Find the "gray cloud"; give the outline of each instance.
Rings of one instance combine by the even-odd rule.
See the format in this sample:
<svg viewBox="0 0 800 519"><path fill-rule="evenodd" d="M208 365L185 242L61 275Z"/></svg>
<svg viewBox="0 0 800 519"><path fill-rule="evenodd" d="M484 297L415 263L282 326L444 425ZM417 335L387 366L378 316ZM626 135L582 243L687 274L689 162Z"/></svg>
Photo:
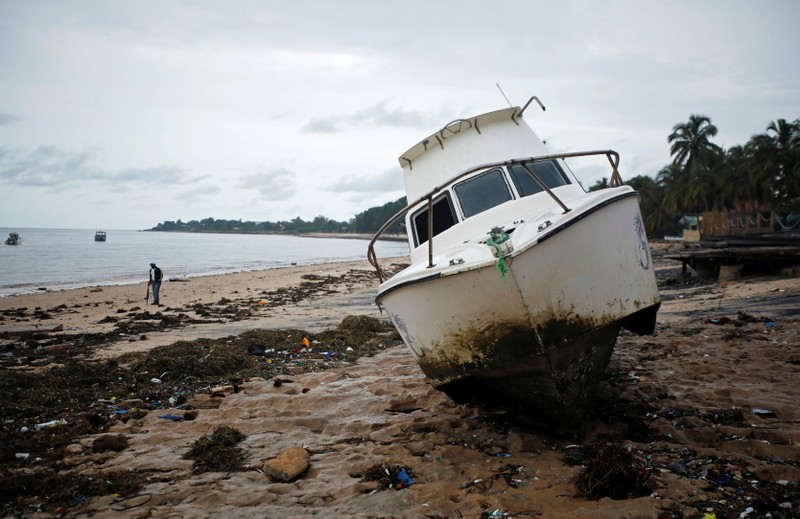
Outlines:
<svg viewBox="0 0 800 519"><path fill-rule="evenodd" d="M300 129L304 133L336 133L342 131L344 126L354 127L363 126L375 127L379 126L392 127L404 127L423 128L435 125L438 120L417 111L409 111L401 108L389 109L388 101L384 100L362 110L346 115L335 115L327 117L314 117Z"/></svg>
<svg viewBox="0 0 800 519"><path fill-rule="evenodd" d="M255 189L259 192L262 200L284 200L294 195L297 191L295 183L295 174L284 168L276 169L260 169L252 174L241 176L236 185L237 187L250 190Z"/></svg>
<svg viewBox="0 0 800 519"><path fill-rule="evenodd" d="M65 152L53 146L42 146L26 155L18 150L5 149L0 156L0 178L13 185L28 186L50 187L67 186L81 180L96 178L99 174L88 165L96 151L89 150L78 153Z"/></svg>
<svg viewBox="0 0 800 519"><path fill-rule="evenodd" d="M199 199L208 196L219 194L222 190L219 186L211 185L206 186L202 186L192 189L186 191L178 195L176 198L180 200L187 201Z"/></svg>
<svg viewBox="0 0 800 519"><path fill-rule="evenodd" d="M340 131L337 127L340 121L341 117L336 117L320 118L314 117L302 127L301 132L304 133L323 133L332 134Z"/></svg>
<svg viewBox="0 0 800 519"><path fill-rule="evenodd" d="M185 170L176 166L163 165L145 168L129 168L115 174L109 174L106 178L112 181L131 182L135 182L151 184L180 184L186 182L186 178L184 175ZM199 179L193 178L192 183Z"/></svg>
<svg viewBox="0 0 800 519"><path fill-rule="evenodd" d="M396 167L388 170L381 174L368 176L347 176L325 188L333 192L353 192L372 193L394 191L402 191L404 187L402 171L400 167Z"/></svg>
<svg viewBox="0 0 800 519"><path fill-rule="evenodd" d="M98 149L91 149L78 152L65 151L53 146L42 146L27 154L15 149L0 149L0 179L11 185L47 187L55 189L66 189L75 187L82 182L93 181L124 187L129 184L179 184L187 181L185 170L179 167L165 165L146 168L128 168L117 173L94 167L91 163L98 155Z"/></svg>
<svg viewBox="0 0 800 519"><path fill-rule="evenodd" d="M15 116L1 112L0 113L0 125L5 125L20 121L22 119L19 117Z"/></svg>

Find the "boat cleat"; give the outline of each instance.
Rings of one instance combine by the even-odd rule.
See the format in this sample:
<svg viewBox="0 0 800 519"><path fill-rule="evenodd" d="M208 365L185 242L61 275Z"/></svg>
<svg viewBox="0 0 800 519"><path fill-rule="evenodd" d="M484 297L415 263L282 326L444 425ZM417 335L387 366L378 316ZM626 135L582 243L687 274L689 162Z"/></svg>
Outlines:
<svg viewBox="0 0 800 519"><path fill-rule="evenodd" d="M540 232L544 231L546 229L552 225L552 221L550 220L546 220L538 225L537 227L537 231Z"/></svg>

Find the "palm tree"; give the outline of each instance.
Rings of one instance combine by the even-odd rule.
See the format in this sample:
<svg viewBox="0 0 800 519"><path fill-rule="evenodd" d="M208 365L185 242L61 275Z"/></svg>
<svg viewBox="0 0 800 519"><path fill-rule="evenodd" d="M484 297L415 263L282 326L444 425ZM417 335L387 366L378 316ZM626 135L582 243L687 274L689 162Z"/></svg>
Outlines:
<svg viewBox="0 0 800 519"><path fill-rule="evenodd" d="M672 132L668 137L668 141L671 145L670 152L673 157L673 164L682 168L684 181L690 186L684 194L688 197L684 202L689 202L692 207L687 209L697 210L702 203L703 210L710 210L710 198L713 188L710 167L722 152L721 148L709 140L717 134L717 128L713 125L708 117L703 115L691 115L688 122L675 125Z"/></svg>
<svg viewBox="0 0 800 519"><path fill-rule="evenodd" d="M702 183L705 199L710 205L712 211L722 211L730 209L734 207L740 192L740 186L733 174L735 170L727 159L729 155L723 151L709 156L709 160L706 166L706 171Z"/></svg>
<svg viewBox="0 0 800 519"><path fill-rule="evenodd" d="M755 211L760 209L765 198L763 189L767 184L759 182L755 173L756 165L753 159L753 149L751 145L736 145L727 150L725 158L726 177L728 181L722 185L721 191L726 201L725 208L741 211Z"/></svg>
<svg viewBox="0 0 800 519"><path fill-rule="evenodd" d="M800 118L790 123L781 118L769 124L765 133L752 137L748 145L752 147L759 181L770 187L770 196L776 206L783 206L792 207L796 210L800 204Z"/></svg>
<svg viewBox="0 0 800 519"><path fill-rule="evenodd" d="M656 236L660 237L664 235L664 231L674 226L677 219L663 210L661 203L663 196L663 188L651 177L643 175L639 175L630 179L626 184L640 193L640 203L641 211L648 237L649 236Z"/></svg>
<svg viewBox="0 0 800 519"><path fill-rule="evenodd" d="M693 185L686 181L686 175L684 169L678 164L673 163L660 170L656 177L657 184L663 189L662 207L667 213L674 214L689 212L696 212L697 202L697 191L693 189Z"/></svg>

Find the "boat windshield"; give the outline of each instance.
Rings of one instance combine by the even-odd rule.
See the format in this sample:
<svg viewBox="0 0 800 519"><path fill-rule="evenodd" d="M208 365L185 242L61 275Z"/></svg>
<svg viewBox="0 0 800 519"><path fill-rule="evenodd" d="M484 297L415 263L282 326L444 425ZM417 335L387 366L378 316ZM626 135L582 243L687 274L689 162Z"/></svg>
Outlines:
<svg viewBox="0 0 800 519"><path fill-rule="evenodd" d="M512 199L512 194L501 169L497 168L483 173L457 184L454 188L466 219Z"/></svg>
<svg viewBox="0 0 800 519"><path fill-rule="evenodd" d="M569 184L570 182L568 178L556 161L535 162L527 162L525 165L538 176L539 179L550 189ZM509 167L514 184L521 196L525 197L543 191L542 187L535 181L522 165L518 164Z"/></svg>

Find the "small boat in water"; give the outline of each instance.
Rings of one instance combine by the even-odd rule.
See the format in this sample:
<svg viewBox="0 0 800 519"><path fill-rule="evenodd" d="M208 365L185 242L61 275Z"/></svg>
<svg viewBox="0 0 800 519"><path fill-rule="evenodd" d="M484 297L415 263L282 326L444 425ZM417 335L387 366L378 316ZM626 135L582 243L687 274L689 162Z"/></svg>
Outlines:
<svg viewBox="0 0 800 519"><path fill-rule="evenodd" d="M10 245L17 245L21 244L22 240L22 237L16 232L10 232L9 237L5 240L5 244Z"/></svg>
<svg viewBox="0 0 800 519"><path fill-rule="evenodd" d="M367 254L380 279L376 303L385 310L432 385L458 402L477 401L525 408L556 421L569 422L582 417L604 372L621 328L641 334L653 333L660 300L636 191L624 185L618 171L619 155L611 150L551 154L522 116L534 99L544 111L544 107L535 96L523 108L512 107L449 123L399 156L409 205L390 219L372 239ZM375 241L404 218L411 252L411 265L392 275L381 267L374 251ZM610 169L610 188L586 192L565 161L581 157L606 158Z"/></svg>
<svg viewBox="0 0 800 519"><path fill-rule="evenodd" d="M107 238L106 232L104 231L96 231L94 240L100 242L105 242Z"/></svg>

